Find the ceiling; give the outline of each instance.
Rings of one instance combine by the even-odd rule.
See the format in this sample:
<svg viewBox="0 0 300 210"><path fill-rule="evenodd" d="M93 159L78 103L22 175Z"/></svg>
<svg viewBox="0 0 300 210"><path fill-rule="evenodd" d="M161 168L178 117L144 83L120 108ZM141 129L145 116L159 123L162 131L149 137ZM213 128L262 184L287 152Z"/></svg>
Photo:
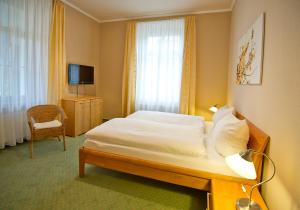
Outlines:
<svg viewBox="0 0 300 210"><path fill-rule="evenodd" d="M146 17L162 16L183 14L192 13L197 13L232 10L231 9L234 0L62 0L67 4L73 7L91 17L99 22L111 21L118 20L135 18Z"/></svg>

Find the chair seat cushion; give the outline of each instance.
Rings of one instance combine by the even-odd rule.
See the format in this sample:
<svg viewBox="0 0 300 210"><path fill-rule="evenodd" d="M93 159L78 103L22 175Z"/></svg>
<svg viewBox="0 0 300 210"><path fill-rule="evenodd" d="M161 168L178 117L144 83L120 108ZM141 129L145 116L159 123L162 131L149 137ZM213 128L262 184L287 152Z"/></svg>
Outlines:
<svg viewBox="0 0 300 210"><path fill-rule="evenodd" d="M52 128L59 127L63 124L61 122L57 120L54 120L52 121L40 123L34 123L33 127L36 129L41 129Z"/></svg>

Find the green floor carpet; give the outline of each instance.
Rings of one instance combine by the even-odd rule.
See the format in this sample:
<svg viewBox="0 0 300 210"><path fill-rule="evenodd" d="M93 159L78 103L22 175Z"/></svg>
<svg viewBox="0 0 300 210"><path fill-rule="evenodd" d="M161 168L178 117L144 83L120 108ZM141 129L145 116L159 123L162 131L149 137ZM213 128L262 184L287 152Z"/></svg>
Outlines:
<svg viewBox="0 0 300 210"><path fill-rule="evenodd" d="M78 149L84 140L83 136L75 138L67 138L67 151L63 152L63 143L56 140L47 140L35 143L34 148L34 158L29 160L28 151L28 143L19 144L15 147L8 147L4 150L0 150L0 210L27 209L36 209L40 210L51 209L57 209L62 210L66 209L107 210L161 210L178 209L182 210L187 209L191 210L196 209L201 210L206 208L206 193L170 184L135 176L103 169L92 166L86 166L86 176L83 178L78 178Z"/></svg>

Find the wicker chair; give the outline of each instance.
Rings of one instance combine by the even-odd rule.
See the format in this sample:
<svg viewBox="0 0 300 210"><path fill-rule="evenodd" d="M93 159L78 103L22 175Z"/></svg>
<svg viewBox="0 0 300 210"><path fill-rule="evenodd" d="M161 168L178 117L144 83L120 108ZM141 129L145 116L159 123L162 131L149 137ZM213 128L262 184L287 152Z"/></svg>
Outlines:
<svg viewBox="0 0 300 210"><path fill-rule="evenodd" d="M59 136L62 135L63 137L63 141L64 151L66 150L65 135L65 122L67 118L65 113L61 107L54 105L38 105L31 108L27 110L27 118L30 129L31 135L30 143L29 144L30 158L32 158L33 152L33 141L49 137L57 137L60 142Z"/></svg>

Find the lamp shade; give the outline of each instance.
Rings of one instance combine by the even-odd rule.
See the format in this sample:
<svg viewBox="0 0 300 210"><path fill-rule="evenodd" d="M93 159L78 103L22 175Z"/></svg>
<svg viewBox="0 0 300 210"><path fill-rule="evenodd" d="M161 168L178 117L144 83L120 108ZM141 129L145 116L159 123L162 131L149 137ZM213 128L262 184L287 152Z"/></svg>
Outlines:
<svg viewBox="0 0 300 210"><path fill-rule="evenodd" d="M232 155L226 157L225 160L226 164L236 173L241 176L248 179L256 179L257 176L256 173L255 167L252 161L245 160L241 155L240 153Z"/></svg>
<svg viewBox="0 0 300 210"><path fill-rule="evenodd" d="M214 113L218 111L218 107L217 109L216 105L215 105L211 107L210 106L209 111L214 112Z"/></svg>

